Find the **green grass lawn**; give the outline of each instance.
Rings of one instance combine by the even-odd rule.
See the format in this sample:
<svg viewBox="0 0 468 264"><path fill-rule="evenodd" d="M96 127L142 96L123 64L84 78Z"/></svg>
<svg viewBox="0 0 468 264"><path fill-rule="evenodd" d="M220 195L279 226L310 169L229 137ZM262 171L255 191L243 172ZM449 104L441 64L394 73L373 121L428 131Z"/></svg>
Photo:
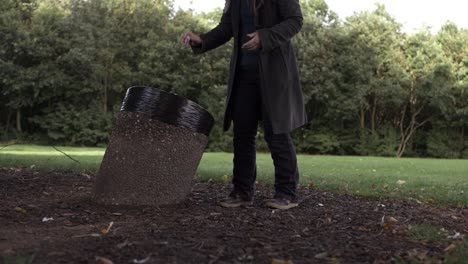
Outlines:
<svg viewBox="0 0 468 264"><path fill-rule="evenodd" d="M433 159L365 157L343 156L323 156L299 155L298 159L301 177L301 184L310 184L323 190L332 190L365 196L380 197L390 197L430 203L449 203L453 205L468 205L468 160L455 160ZM57 147L80 163L77 163L51 147L45 146L23 145L11 145L0 150L0 167L28 167L34 170L68 170L86 172L93 172L99 168L105 149L101 148L91 148ZM214 179L212 180L229 182L232 169L232 153L205 153L197 172L197 176L203 180ZM257 158L258 174L258 181L265 183L272 183L274 178L273 164L269 154L259 153Z"/></svg>

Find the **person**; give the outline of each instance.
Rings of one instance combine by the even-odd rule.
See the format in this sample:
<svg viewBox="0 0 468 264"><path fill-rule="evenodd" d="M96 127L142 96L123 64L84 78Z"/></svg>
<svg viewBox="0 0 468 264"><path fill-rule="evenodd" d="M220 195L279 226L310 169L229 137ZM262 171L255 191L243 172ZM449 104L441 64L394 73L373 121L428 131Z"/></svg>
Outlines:
<svg viewBox="0 0 468 264"><path fill-rule="evenodd" d="M303 21L299 0L226 0L225 7L219 24L209 32L200 35L186 31L181 37L182 44L191 47L195 54L200 54L219 47L234 38L234 46L232 54L224 120L224 131L228 130L232 120L233 126L233 145L234 149L232 191L227 198L220 201L222 207L235 207L252 205L255 192L256 173L256 151L255 140L259 120L263 123L265 138L271 153L275 169L275 197L265 202L268 207L279 209L287 209L298 206L297 188L299 176L296 154L290 133L293 129L304 125L307 121L296 60L290 40L300 31Z"/></svg>

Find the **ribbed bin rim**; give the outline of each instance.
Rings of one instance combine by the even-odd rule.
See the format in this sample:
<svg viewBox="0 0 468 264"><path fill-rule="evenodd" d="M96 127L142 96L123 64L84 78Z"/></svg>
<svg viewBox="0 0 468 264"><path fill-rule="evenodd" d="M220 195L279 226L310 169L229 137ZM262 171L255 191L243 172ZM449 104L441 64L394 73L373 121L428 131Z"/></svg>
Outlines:
<svg viewBox="0 0 468 264"><path fill-rule="evenodd" d="M214 124L214 119L212 115L200 105L190 100L175 94L167 92L159 88L144 86L134 86L129 88L128 88L120 110L122 112L135 112L142 113L152 118L171 125L188 129L194 132L204 134L208 136Z"/></svg>

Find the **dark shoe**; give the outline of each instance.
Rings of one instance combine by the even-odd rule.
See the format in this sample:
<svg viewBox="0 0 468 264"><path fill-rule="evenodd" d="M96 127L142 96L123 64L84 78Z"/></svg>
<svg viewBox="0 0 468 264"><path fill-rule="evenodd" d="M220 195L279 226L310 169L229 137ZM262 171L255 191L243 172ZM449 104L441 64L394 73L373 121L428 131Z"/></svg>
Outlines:
<svg viewBox="0 0 468 264"><path fill-rule="evenodd" d="M300 204L296 201L292 201L286 198L282 197L276 197L273 199L269 200L265 203L268 207L276 209L285 210L295 207L296 207Z"/></svg>
<svg viewBox="0 0 468 264"><path fill-rule="evenodd" d="M243 206L249 206L253 205L253 201L254 200L245 198L240 195L236 193L232 193L226 198L222 199L219 203L220 206L228 208L233 208Z"/></svg>

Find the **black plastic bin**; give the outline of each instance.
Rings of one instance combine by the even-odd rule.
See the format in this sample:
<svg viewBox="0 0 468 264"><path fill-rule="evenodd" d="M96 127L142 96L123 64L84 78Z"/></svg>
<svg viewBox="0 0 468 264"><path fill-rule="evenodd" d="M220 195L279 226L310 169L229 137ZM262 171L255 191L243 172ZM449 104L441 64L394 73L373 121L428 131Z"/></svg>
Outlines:
<svg viewBox="0 0 468 264"><path fill-rule="evenodd" d="M157 205L177 203L185 199L189 192L204 150L207 144L209 135L214 123L214 119L207 111L197 104L185 98L150 87L131 87L127 91L121 110L117 116L117 123L111 134L111 138L98 173L94 193L95 201L102 204L123 205Z"/></svg>

